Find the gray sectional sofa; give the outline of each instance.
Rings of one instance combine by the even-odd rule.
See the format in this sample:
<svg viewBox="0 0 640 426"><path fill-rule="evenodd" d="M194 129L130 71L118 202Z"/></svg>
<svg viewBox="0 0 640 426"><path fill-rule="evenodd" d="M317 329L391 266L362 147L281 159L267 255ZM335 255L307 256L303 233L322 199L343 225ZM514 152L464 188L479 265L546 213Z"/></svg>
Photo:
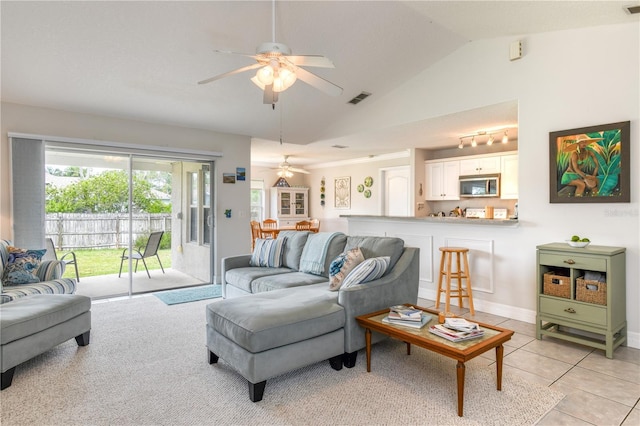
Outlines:
<svg viewBox="0 0 640 426"><path fill-rule="evenodd" d="M207 305L207 344L209 351L209 363L214 364L221 358L248 380L250 397L254 402L262 399L266 380L293 370L328 359L332 368L339 370L343 365L349 368L355 366L357 351L365 347L364 331L357 323L354 317L402 303L418 303L419 249L404 246L403 239L390 237L350 236L340 233L280 232L278 239L283 240L282 265L278 267L251 266L251 255L229 257L222 259L222 286L224 298ZM336 257L358 247L365 259L384 259L388 266L380 278L331 291L329 287L330 265ZM374 342L384 338L374 334Z"/></svg>

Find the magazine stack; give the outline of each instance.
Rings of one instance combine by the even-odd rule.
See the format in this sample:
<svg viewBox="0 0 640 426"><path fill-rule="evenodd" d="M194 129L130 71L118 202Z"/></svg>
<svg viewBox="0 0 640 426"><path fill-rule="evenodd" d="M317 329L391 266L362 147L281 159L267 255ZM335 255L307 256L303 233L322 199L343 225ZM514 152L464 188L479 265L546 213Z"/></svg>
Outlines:
<svg viewBox="0 0 640 426"><path fill-rule="evenodd" d="M451 341L456 342L482 337L484 334L484 330L476 323L470 322L463 318L456 318L448 317L443 324L437 324L430 327L429 330L432 333Z"/></svg>
<svg viewBox="0 0 640 426"><path fill-rule="evenodd" d="M414 308L413 306L401 305L391 306L389 313L382 321L386 323L415 328L421 328L427 324L431 320L432 316L423 312L422 310Z"/></svg>

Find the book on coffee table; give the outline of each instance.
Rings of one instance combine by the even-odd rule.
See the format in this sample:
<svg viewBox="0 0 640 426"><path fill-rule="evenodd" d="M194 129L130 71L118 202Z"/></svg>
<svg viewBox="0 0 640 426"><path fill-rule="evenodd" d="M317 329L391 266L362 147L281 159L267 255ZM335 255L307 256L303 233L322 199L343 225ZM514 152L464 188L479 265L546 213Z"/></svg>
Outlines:
<svg viewBox="0 0 640 426"><path fill-rule="evenodd" d="M478 327L478 329L471 331L459 331L451 329L441 324L437 324L429 327L429 331L433 334L437 335L453 342L458 342L472 339L481 337L484 335L484 331Z"/></svg>
<svg viewBox="0 0 640 426"><path fill-rule="evenodd" d="M389 315L383 318L382 322L395 325L414 328L418 328L418 329L423 327L430 322L433 317L432 315L423 313L419 321L411 320L400 320L391 318Z"/></svg>

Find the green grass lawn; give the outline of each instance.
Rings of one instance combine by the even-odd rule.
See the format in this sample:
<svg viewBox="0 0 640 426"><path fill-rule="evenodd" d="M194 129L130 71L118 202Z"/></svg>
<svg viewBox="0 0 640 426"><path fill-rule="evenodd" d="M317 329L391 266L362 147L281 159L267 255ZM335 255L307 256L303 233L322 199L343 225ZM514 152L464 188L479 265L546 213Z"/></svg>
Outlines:
<svg viewBox="0 0 640 426"><path fill-rule="evenodd" d="M112 274L116 274L119 272L121 256L124 249L93 249L91 250L73 250L76 256L80 278L86 277ZM171 251L168 249L158 251L163 267L166 269L171 267ZM160 270L160 265L155 257L145 259L149 270ZM64 278L75 278L75 271L73 265L68 265L63 276ZM128 260L124 261L122 273L128 272ZM144 265L139 260L138 271L144 271ZM61 251L57 251L58 258L60 258L67 252ZM65 260L70 259L69 255Z"/></svg>

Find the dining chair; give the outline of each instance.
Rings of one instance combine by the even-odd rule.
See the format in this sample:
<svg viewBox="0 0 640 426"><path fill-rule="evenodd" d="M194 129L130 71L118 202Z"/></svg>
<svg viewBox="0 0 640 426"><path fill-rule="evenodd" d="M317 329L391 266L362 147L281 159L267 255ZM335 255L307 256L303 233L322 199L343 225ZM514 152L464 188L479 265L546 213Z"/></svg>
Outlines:
<svg viewBox="0 0 640 426"><path fill-rule="evenodd" d="M65 263L65 265L73 265L75 269L76 280L79 282L80 281L76 256L74 252L70 252L66 253L60 258L58 258L54 243L52 238L46 238L46 248L47 250L43 260L57 260Z"/></svg>
<svg viewBox="0 0 640 426"><path fill-rule="evenodd" d="M158 252L159 247L164 231L151 232L143 253L136 249L134 249L132 253L127 254L128 249L124 249L123 253L121 257L121 262L119 276L120 277L124 260L131 258L131 259L136 261L134 272L137 272L138 261L142 260L145 269L149 278L151 278L145 260L147 258L155 256L160 264L163 274L166 273L165 272L159 257Z"/></svg>
<svg viewBox="0 0 640 426"><path fill-rule="evenodd" d="M251 221L250 223L251 227L252 245L251 244L252 252L255 247L255 243L256 239L261 238L263 238L263 235L260 223L257 221Z"/></svg>
<svg viewBox="0 0 640 426"><path fill-rule="evenodd" d="M311 225L310 230L315 233L317 233L319 232L320 224L320 220L318 219L311 219L310 221Z"/></svg>
<svg viewBox="0 0 640 426"><path fill-rule="evenodd" d="M296 223L295 226L296 231L311 230L311 222L307 221L300 221Z"/></svg>
<svg viewBox="0 0 640 426"><path fill-rule="evenodd" d="M276 229L278 226L278 224L277 220L268 218L268 219L263 220L262 225L262 229Z"/></svg>

